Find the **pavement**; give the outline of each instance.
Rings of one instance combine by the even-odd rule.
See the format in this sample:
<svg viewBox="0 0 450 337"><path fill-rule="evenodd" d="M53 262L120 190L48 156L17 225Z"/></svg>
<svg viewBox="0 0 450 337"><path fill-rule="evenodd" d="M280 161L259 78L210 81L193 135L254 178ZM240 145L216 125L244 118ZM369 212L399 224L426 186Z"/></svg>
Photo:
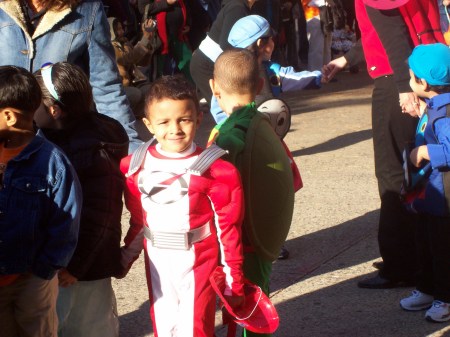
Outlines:
<svg viewBox="0 0 450 337"><path fill-rule="evenodd" d="M364 70L356 74L345 72L338 74L336 82L330 83L319 90L310 90L284 93L282 97L292 109L292 127L285 140L291 150L302 175L304 187L296 194L294 216L286 246L290 252L290 259L274 262L271 282L271 297L280 317L280 326L273 336L277 337L380 336L405 337L434 336L450 336L450 325L445 323L431 323L424 320L424 312L407 312L400 309L399 300L410 293L414 288L400 288L385 290L359 289L356 282L377 272L371 264L380 260L377 242L377 224L379 212L379 200L374 171L370 109L372 81ZM149 305L142 256L134 265L127 277L112 283L116 292L121 328L121 337L144 337L153 336L149 314ZM203 146L213 123L211 117L207 113L196 140ZM226 337L226 328L220 325L218 314L216 337ZM124 232L127 227L128 212L124 211L123 224Z"/></svg>

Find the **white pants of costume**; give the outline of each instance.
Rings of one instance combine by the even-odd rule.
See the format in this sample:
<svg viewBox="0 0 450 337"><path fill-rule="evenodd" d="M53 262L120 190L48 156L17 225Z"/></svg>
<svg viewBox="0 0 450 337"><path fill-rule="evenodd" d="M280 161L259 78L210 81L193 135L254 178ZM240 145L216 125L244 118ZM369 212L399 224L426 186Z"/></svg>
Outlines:
<svg viewBox="0 0 450 337"><path fill-rule="evenodd" d="M311 19L307 20L307 35L309 43L308 62L308 70L312 71L317 70L321 71L323 65L328 64L331 60L331 33L325 36L321 28L320 17L316 16Z"/></svg>
<svg viewBox="0 0 450 337"><path fill-rule="evenodd" d="M111 283L111 277L99 280L93 281L80 281L67 288L59 287L59 292L57 302L57 312L59 321L58 334L59 337L119 337L119 325L115 295Z"/></svg>
<svg viewBox="0 0 450 337"><path fill-rule="evenodd" d="M194 248L187 250L181 250L161 249L152 247L150 242L146 242L147 255L146 259L147 273L151 294L151 315L158 337L213 337L214 333L215 299L215 294L209 283L209 276L217 264L217 260L211 257L211 253L218 254L212 242L205 243L213 247L206 247L195 252ZM206 246L203 242L195 245ZM209 241L214 238L211 237L203 241Z"/></svg>

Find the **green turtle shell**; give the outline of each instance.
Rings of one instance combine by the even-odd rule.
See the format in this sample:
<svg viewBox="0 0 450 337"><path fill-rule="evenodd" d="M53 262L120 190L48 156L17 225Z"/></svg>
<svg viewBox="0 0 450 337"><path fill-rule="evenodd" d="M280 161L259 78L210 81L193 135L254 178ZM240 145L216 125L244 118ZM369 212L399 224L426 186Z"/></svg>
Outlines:
<svg viewBox="0 0 450 337"><path fill-rule="evenodd" d="M273 261L278 257L281 248L288 234L292 219L294 204L294 191L293 176L289 158L280 140L267 117L261 113L257 113L250 123L246 136L245 148L241 158L242 176L244 184L245 206L246 204L244 226L247 235L256 252L266 260Z"/></svg>

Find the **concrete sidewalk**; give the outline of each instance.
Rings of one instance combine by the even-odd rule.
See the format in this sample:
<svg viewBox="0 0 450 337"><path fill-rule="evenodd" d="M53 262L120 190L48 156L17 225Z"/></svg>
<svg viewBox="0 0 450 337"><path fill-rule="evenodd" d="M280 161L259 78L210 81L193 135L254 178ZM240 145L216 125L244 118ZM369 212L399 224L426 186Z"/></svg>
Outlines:
<svg viewBox="0 0 450 337"><path fill-rule="evenodd" d="M282 95L293 111L292 126L286 140L300 169L305 187L297 193L294 218L286 246L292 254L288 260L278 261L274 264L271 287L271 297L280 315L280 326L274 336L279 337L324 336L450 336L450 328L445 324L435 324L424 321L423 312L414 313L401 311L398 301L413 289L373 290L359 289L356 285L357 281L376 271L370 265L380 258L376 239L379 202L376 181L374 175L370 108L372 81L365 72L354 74L344 72L337 76L338 81L327 85L323 89L290 93ZM148 296L145 284L144 266L140 258L125 279L113 281L118 303L122 337L151 336L151 325L148 314ZM201 146L213 124L208 114L198 136ZM224 327L217 327L217 335L221 337L227 335ZM125 211L123 226L127 228L127 215Z"/></svg>

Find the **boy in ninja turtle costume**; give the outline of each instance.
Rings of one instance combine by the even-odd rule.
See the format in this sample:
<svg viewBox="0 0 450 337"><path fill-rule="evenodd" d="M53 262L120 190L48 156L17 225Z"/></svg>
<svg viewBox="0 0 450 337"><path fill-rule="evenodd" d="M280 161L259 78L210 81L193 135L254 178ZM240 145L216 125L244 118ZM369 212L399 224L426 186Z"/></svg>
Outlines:
<svg viewBox="0 0 450 337"><path fill-rule="evenodd" d="M209 81L212 91L222 109L228 116L220 128L215 140L217 145L229 152L225 159L234 164L241 174L244 188L245 208L245 217L243 227L244 261L244 276L259 287L269 296L269 281L272 268L272 262L276 260L289 231L292 218L294 202L294 186L290 160L282 143L272 127L268 118L256 109L254 99L265 82L259 76L259 67L255 54L245 49L234 49L223 52L218 58L214 67L214 77ZM246 336L253 336L248 330Z"/></svg>

